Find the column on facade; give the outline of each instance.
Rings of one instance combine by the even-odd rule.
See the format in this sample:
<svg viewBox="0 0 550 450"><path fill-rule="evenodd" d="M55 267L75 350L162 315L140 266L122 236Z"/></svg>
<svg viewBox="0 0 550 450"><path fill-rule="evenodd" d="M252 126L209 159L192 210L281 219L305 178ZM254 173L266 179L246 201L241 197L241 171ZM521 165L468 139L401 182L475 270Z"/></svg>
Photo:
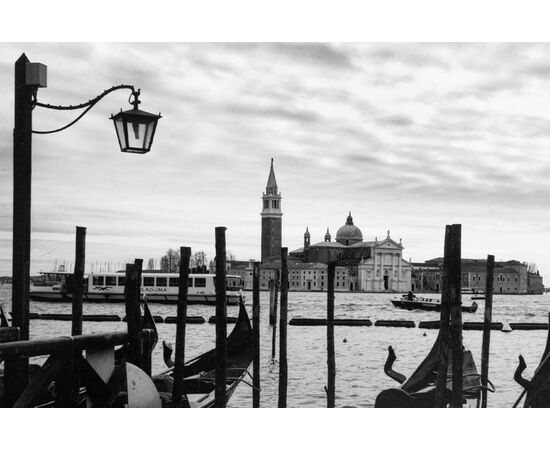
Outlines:
<svg viewBox="0 0 550 450"><path fill-rule="evenodd" d="M372 291L376 291L376 286L377 274L376 276L377 270L377 255L376 250L373 250L373 270L372 283L370 287L370 288Z"/></svg>
<svg viewBox="0 0 550 450"><path fill-rule="evenodd" d="M398 260L398 290L401 290L401 284L403 280L402 279L402 270L401 253L399 253L397 254Z"/></svg>
<svg viewBox="0 0 550 450"><path fill-rule="evenodd" d="M384 254L382 251L380 254L380 285L379 287L380 291L384 291Z"/></svg>
<svg viewBox="0 0 550 450"><path fill-rule="evenodd" d="M393 289L394 287L394 283L395 265L395 253L391 253L392 264L391 273L391 280L390 289Z"/></svg>

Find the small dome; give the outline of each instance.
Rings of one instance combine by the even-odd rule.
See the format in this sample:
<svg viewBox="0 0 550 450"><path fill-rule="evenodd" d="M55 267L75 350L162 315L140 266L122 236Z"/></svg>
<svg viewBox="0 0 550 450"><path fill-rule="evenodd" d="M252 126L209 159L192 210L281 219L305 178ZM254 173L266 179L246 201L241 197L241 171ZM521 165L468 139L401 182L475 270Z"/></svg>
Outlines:
<svg viewBox="0 0 550 450"><path fill-rule="evenodd" d="M361 230L353 224L353 219L350 212L345 225L339 228L336 235L336 241L344 245L351 245L363 241L363 238Z"/></svg>

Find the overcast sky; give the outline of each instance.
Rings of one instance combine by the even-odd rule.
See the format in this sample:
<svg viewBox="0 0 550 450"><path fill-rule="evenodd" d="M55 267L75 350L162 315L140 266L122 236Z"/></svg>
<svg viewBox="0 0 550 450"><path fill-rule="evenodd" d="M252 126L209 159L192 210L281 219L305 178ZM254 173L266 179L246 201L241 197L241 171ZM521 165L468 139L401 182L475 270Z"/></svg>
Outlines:
<svg viewBox="0 0 550 450"><path fill-rule="evenodd" d="M48 66L48 88L38 90L39 102L71 105L88 100L114 84L129 83L142 89L142 109L162 115L150 154L132 155L120 153L109 114L129 107L127 90L110 94L78 124L62 133L33 137L32 252L31 272L51 269L55 259L73 262L75 225L87 226L87 262L158 258L170 247L188 246L214 256L214 226L226 225L228 248L240 259L259 258L261 198L273 156L278 184L283 197L283 245L293 249L301 246L306 225L314 242L322 241L327 226L334 236L350 210L366 241L385 237L388 229L395 240L403 239L404 257L418 262L442 255L445 224L462 223L462 257L481 258L493 253L497 260L515 259L537 263L543 276L550 273L550 45L458 44L0 44L0 180L0 274L11 274L12 190L13 66L21 53ZM34 109L34 130L49 130L71 121L75 113Z"/></svg>

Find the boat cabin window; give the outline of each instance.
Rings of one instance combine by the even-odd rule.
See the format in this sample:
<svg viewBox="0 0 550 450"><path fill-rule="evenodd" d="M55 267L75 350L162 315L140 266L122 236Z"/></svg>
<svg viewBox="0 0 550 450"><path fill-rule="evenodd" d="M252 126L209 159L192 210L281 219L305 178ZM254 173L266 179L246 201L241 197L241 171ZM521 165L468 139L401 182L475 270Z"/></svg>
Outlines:
<svg viewBox="0 0 550 450"><path fill-rule="evenodd" d="M108 286L116 286L116 277L114 276L106 276L105 279L105 285Z"/></svg>
<svg viewBox="0 0 550 450"><path fill-rule="evenodd" d="M118 282L118 286L124 286L125 284L125 276L119 276L121 277L117 277Z"/></svg>
<svg viewBox="0 0 550 450"><path fill-rule="evenodd" d="M154 286L154 281L155 281L154 277L144 277L143 280L143 286L147 286L150 287Z"/></svg>
<svg viewBox="0 0 550 450"><path fill-rule="evenodd" d="M157 278L156 281L156 286L159 287L166 287L167 285L167 278L161 277L163 278Z"/></svg>
<svg viewBox="0 0 550 450"><path fill-rule="evenodd" d="M179 285L179 279L175 277L171 277L170 279L169 277L169 286L172 287L178 287ZM189 280L191 280L190 278Z"/></svg>
<svg viewBox="0 0 550 450"><path fill-rule="evenodd" d="M104 276L93 276L93 285L96 286L103 286L104 284Z"/></svg>
<svg viewBox="0 0 550 450"><path fill-rule="evenodd" d="M194 286L197 287L206 287L206 278L194 278L195 282Z"/></svg>

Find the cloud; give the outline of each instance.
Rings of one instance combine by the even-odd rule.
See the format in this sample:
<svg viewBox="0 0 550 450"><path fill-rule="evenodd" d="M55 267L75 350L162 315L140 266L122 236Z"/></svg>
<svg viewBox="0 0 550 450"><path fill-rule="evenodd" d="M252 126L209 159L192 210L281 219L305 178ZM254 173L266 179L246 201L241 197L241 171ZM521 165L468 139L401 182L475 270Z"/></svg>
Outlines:
<svg viewBox="0 0 550 450"><path fill-rule="evenodd" d="M337 49L334 45L322 43L280 43L276 44L271 44L269 48L271 52L295 62L302 63L317 67L326 67L336 69L353 69L354 67L349 56L345 51Z"/></svg>
<svg viewBox="0 0 550 450"><path fill-rule="evenodd" d="M337 44L319 43L169 44L0 44L0 98L5 105L13 105L13 61L25 50L32 60L48 64L49 88L38 91L41 101L56 103L81 103L114 84L129 83L142 89L143 110L163 113L151 153L141 156L120 153L109 114L128 106L128 92L113 93L104 99L82 121L65 132L49 136L33 136L33 256L43 264L49 258L73 258L74 225L88 226L90 254L99 259L132 256L154 257L170 246L184 244L213 253L213 227L224 223L230 230L230 241L242 259L259 257L261 194L265 186L272 156L283 199L285 244L292 249L301 245L304 225L317 229L321 240L328 225L334 233L351 208L367 239L398 228L414 260L440 255L443 224L463 221L480 250L491 241L502 254L519 234L526 242L517 259L534 260L550 274L550 261L538 261L537 242L524 234L523 229L541 230L550 219L547 206L550 135L550 91L547 80L549 44ZM13 113L10 106L0 112L0 178L4 184L0 196L0 232L8 255L11 224L12 155L11 148ZM75 115L35 109L34 128L51 129L67 123ZM494 241L491 229L511 230ZM9 264L0 260L0 273L10 272Z"/></svg>

